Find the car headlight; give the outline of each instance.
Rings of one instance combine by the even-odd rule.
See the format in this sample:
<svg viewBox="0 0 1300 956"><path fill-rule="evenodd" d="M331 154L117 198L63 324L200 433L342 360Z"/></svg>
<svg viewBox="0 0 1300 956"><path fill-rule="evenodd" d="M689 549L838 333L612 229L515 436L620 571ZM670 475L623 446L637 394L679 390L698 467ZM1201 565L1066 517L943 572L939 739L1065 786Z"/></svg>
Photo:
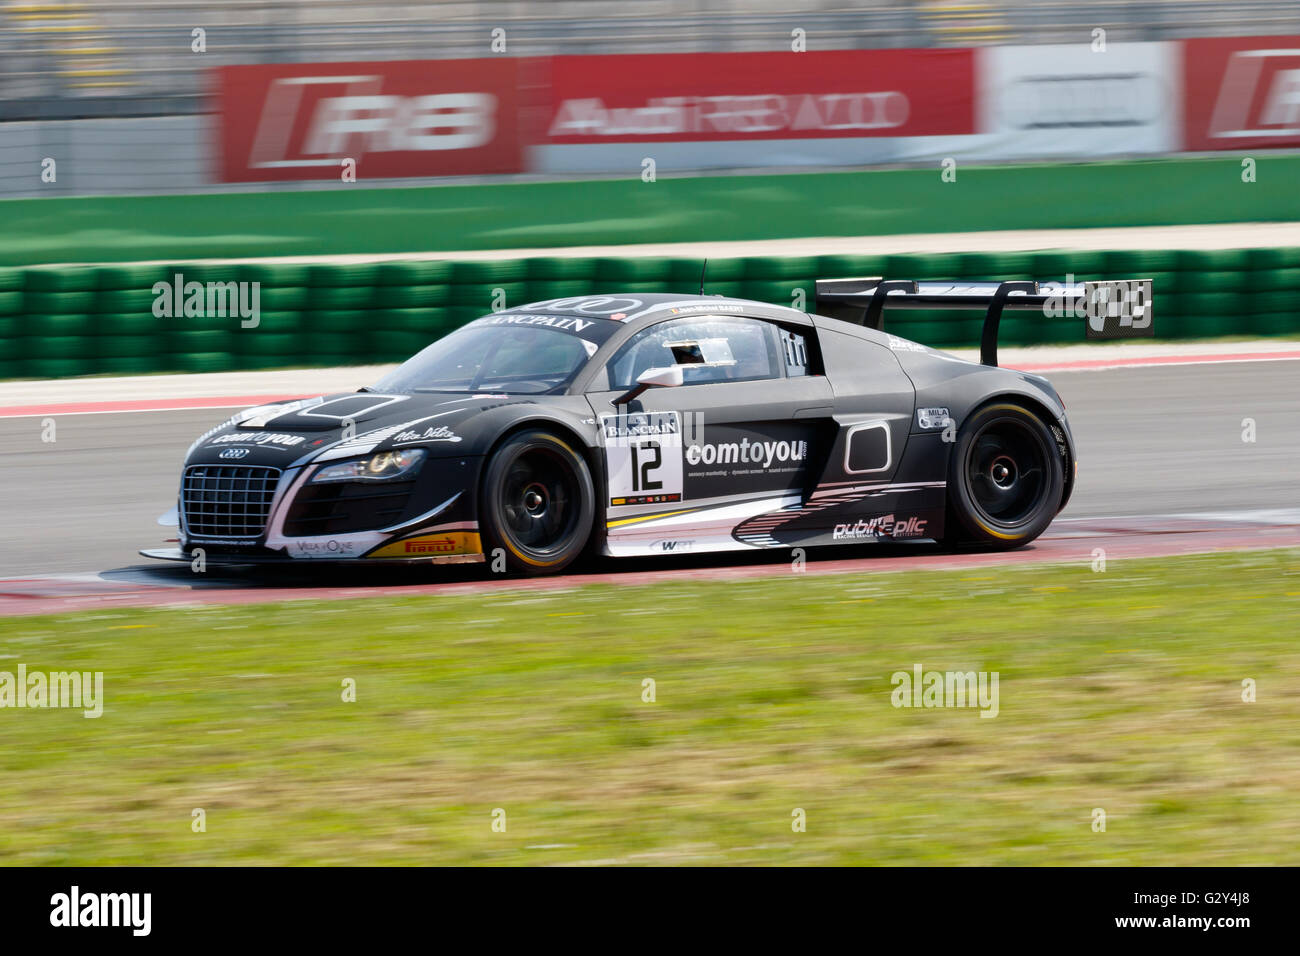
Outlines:
<svg viewBox="0 0 1300 956"><path fill-rule="evenodd" d="M428 453L422 449L401 449L390 451L380 452L368 458L345 461L329 465L316 472L310 483L350 481L390 480L413 475Z"/></svg>

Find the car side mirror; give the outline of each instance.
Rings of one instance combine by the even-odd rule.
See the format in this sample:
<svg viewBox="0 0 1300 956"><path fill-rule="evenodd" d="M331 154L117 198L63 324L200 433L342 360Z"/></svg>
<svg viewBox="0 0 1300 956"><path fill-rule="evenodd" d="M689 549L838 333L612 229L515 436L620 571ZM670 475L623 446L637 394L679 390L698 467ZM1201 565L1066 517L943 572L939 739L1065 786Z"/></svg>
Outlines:
<svg viewBox="0 0 1300 956"><path fill-rule="evenodd" d="M647 369L638 376L636 386L612 400L611 404L617 405L630 403L651 387L674 387L681 386L684 382L684 372L681 365Z"/></svg>

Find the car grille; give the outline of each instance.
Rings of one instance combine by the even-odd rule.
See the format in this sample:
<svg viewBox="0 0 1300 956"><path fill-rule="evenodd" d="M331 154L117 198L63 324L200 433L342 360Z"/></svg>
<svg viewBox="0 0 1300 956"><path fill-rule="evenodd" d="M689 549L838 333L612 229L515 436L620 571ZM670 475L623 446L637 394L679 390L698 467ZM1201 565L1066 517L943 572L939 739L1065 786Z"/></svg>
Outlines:
<svg viewBox="0 0 1300 956"><path fill-rule="evenodd" d="M278 468L250 466L195 465L186 469L183 476L181 501L186 531L192 537L256 539L264 529L281 472Z"/></svg>

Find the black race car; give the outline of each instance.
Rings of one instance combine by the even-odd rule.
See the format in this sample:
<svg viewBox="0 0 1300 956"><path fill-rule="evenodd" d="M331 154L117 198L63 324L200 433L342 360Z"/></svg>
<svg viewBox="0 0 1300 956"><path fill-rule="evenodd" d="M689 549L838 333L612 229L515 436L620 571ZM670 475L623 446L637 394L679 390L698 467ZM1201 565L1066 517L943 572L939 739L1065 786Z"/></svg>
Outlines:
<svg viewBox="0 0 1300 956"><path fill-rule="evenodd" d="M1071 496L1076 455L1062 400L1040 376L996 367L996 328L1004 308L1041 309L1048 298L1035 283L939 283L848 279L817 282L818 315L760 302L705 295L647 294L603 295L538 302L479 318L438 340L372 385L361 390L246 409L200 437L187 452L178 500L179 549L141 551L148 557L240 564L268 561L452 562L489 560L526 573L560 571L584 553L618 556L930 539L1000 548L1021 546L1040 535ZM981 365L884 333L885 307L986 309Z"/></svg>

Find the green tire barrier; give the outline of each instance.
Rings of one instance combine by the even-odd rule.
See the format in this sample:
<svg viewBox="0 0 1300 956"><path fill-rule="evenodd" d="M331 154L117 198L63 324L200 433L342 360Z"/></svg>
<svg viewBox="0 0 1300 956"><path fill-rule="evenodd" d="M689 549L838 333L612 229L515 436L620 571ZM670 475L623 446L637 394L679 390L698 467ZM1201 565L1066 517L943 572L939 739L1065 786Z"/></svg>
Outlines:
<svg viewBox="0 0 1300 956"><path fill-rule="evenodd" d="M391 254L675 242L904 234L1003 229L1109 228L1227 222L1300 221L1300 155L1258 154L1255 182L1242 182L1241 156L1008 166L961 166L954 182L943 182L939 168L729 176L665 176L652 183L641 182L639 167L627 177L585 181L387 188L341 183L323 189L184 195L0 200L0 264L127 262L353 254ZM384 286L434 286L448 281L438 267L411 275L360 267L334 284L343 290L373 281ZM537 278L556 282L591 277L590 269L553 258ZM465 264L455 284L489 281L494 264ZM646 262L644 273L625 278L625 284L660 281L659 264ZM744 281L758 276L736 274L725 281ZM520 281L496 275L490 281Z"/></svg>
<svg viewBox="0 0 1300 956"><path fill-rule="evenodd" d="M286 263L0 267L0 378L53 378L82 375L245 370L401 361L446 333L483 314L540 300L605 292L679 292L689 296L698 290L703 260L694 258L540 257L492 261L434 261L323 265ZM1300 335L1300 247L1216 251L1141 250L726 258L709 260L705 291L812 309L816 278L879 275L884 277L978 279L1031 278L1048 281L1153 277L1157 339ZM258 323L246 328L239 314L155 317L155 282L171 283L179 272L184 281L258 283ZM960 312L910 311L888 315L888 330L938 348L977 346L982 319ZM1002 345L1081 342L1084 320L1011 312L1001 322Z"/></svg>

